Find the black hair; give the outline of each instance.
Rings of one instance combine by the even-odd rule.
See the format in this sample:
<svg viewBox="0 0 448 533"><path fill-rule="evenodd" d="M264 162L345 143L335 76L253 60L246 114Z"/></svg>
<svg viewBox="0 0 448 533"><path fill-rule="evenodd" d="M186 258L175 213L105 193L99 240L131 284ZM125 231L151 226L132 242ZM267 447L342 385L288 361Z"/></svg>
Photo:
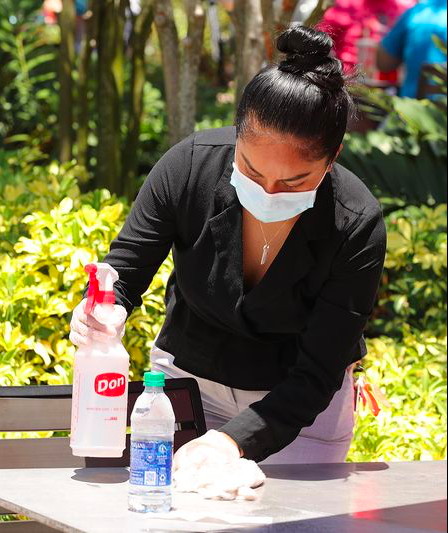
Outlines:
<svg viewBox="0 0 448 533"><path fill-rule="evenodd" d="M327 156L329 162L334 160L346 132L348 121L355 114L356 106L353 98L348 89L349 82L356 77L352 74L345 75L342 62L332 55L333 40L327 33L295 23L279 36L277 43L278 50L287 56L279 63L270 65L257 74L244 91L236 117L237 136L243 138L258 134L258 127L274 130L278 133L288 135L298 140L305 157L310 160L317 160Z"/></svg>

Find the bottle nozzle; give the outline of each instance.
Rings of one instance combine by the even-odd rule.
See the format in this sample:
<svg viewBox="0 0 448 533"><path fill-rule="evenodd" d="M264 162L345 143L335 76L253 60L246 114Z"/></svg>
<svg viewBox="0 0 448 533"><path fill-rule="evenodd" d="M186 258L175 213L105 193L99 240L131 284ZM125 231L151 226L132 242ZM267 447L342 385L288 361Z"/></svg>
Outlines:
<svg viewBox="0 0 448 533"><path fill-rule="evenodd" d="M91 314L96 304L115 304L115 296L113 288L114 283L119 279L119 275L112 266L106 263L93 263L86 266L85 270L89 275L89 286L87 302L85 309L86 314Z"/></svg>

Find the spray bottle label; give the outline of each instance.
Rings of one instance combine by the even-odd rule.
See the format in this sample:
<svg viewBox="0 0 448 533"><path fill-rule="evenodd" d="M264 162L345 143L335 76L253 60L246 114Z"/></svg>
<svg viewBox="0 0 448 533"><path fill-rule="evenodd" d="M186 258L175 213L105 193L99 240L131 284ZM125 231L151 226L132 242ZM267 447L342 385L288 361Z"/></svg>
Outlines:
<svg viewBox="0 0 448 533"><path fill-rule="evenodd" d="M171 485L172 465L173 448L172 447L173 443L169 441L135 441L131 440L130 484L157 487Z"/></svg>
<svg viewBox="0 0 448 533"><path fill-rule="evenodd" d="M94 387L96 393L103 396L114 397L122 396L125 392L126 388L126 379L124 375L117 373L104 373L96 376L95 379Z"/></svg>

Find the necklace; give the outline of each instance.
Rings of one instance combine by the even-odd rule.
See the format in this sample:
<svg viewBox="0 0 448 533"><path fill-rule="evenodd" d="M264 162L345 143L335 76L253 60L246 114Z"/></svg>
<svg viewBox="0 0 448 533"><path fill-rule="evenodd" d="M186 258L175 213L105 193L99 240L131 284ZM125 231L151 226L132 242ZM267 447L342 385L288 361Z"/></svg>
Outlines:
<svg viewBox="0 0 448 533"><path fill-rule="evenodd" d="M265 235L261 222L259 221L260 228L262 233L265 244L263 247L263 250L260 264L262 265L266 264L270 248L270 246L272 243L280 233L282 229L286 226L287 221L284 222L284 223L279 229L272 239L268 242Z"/></svg>

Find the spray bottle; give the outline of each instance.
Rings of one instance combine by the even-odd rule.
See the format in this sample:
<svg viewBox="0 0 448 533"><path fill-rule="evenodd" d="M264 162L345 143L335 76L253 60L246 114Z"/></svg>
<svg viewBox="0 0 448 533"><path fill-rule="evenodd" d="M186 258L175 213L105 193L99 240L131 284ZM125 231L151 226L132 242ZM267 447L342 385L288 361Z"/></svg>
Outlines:
<svg viewBox="0 0 448 533"><path fill-rule="evenodd" d="M80 347L75 354L70 445L74 456L89 457L122 457L126 444L128 383L129 373L129 356L118 336L105 342L90 340L88 345ZM119 277L116 271L107 263L98 263L85 266L85 270L89 275L89 287L85 312L91 315L96 305L101 305L105 315L113 312L115 301L113 286Z"/></svg>

